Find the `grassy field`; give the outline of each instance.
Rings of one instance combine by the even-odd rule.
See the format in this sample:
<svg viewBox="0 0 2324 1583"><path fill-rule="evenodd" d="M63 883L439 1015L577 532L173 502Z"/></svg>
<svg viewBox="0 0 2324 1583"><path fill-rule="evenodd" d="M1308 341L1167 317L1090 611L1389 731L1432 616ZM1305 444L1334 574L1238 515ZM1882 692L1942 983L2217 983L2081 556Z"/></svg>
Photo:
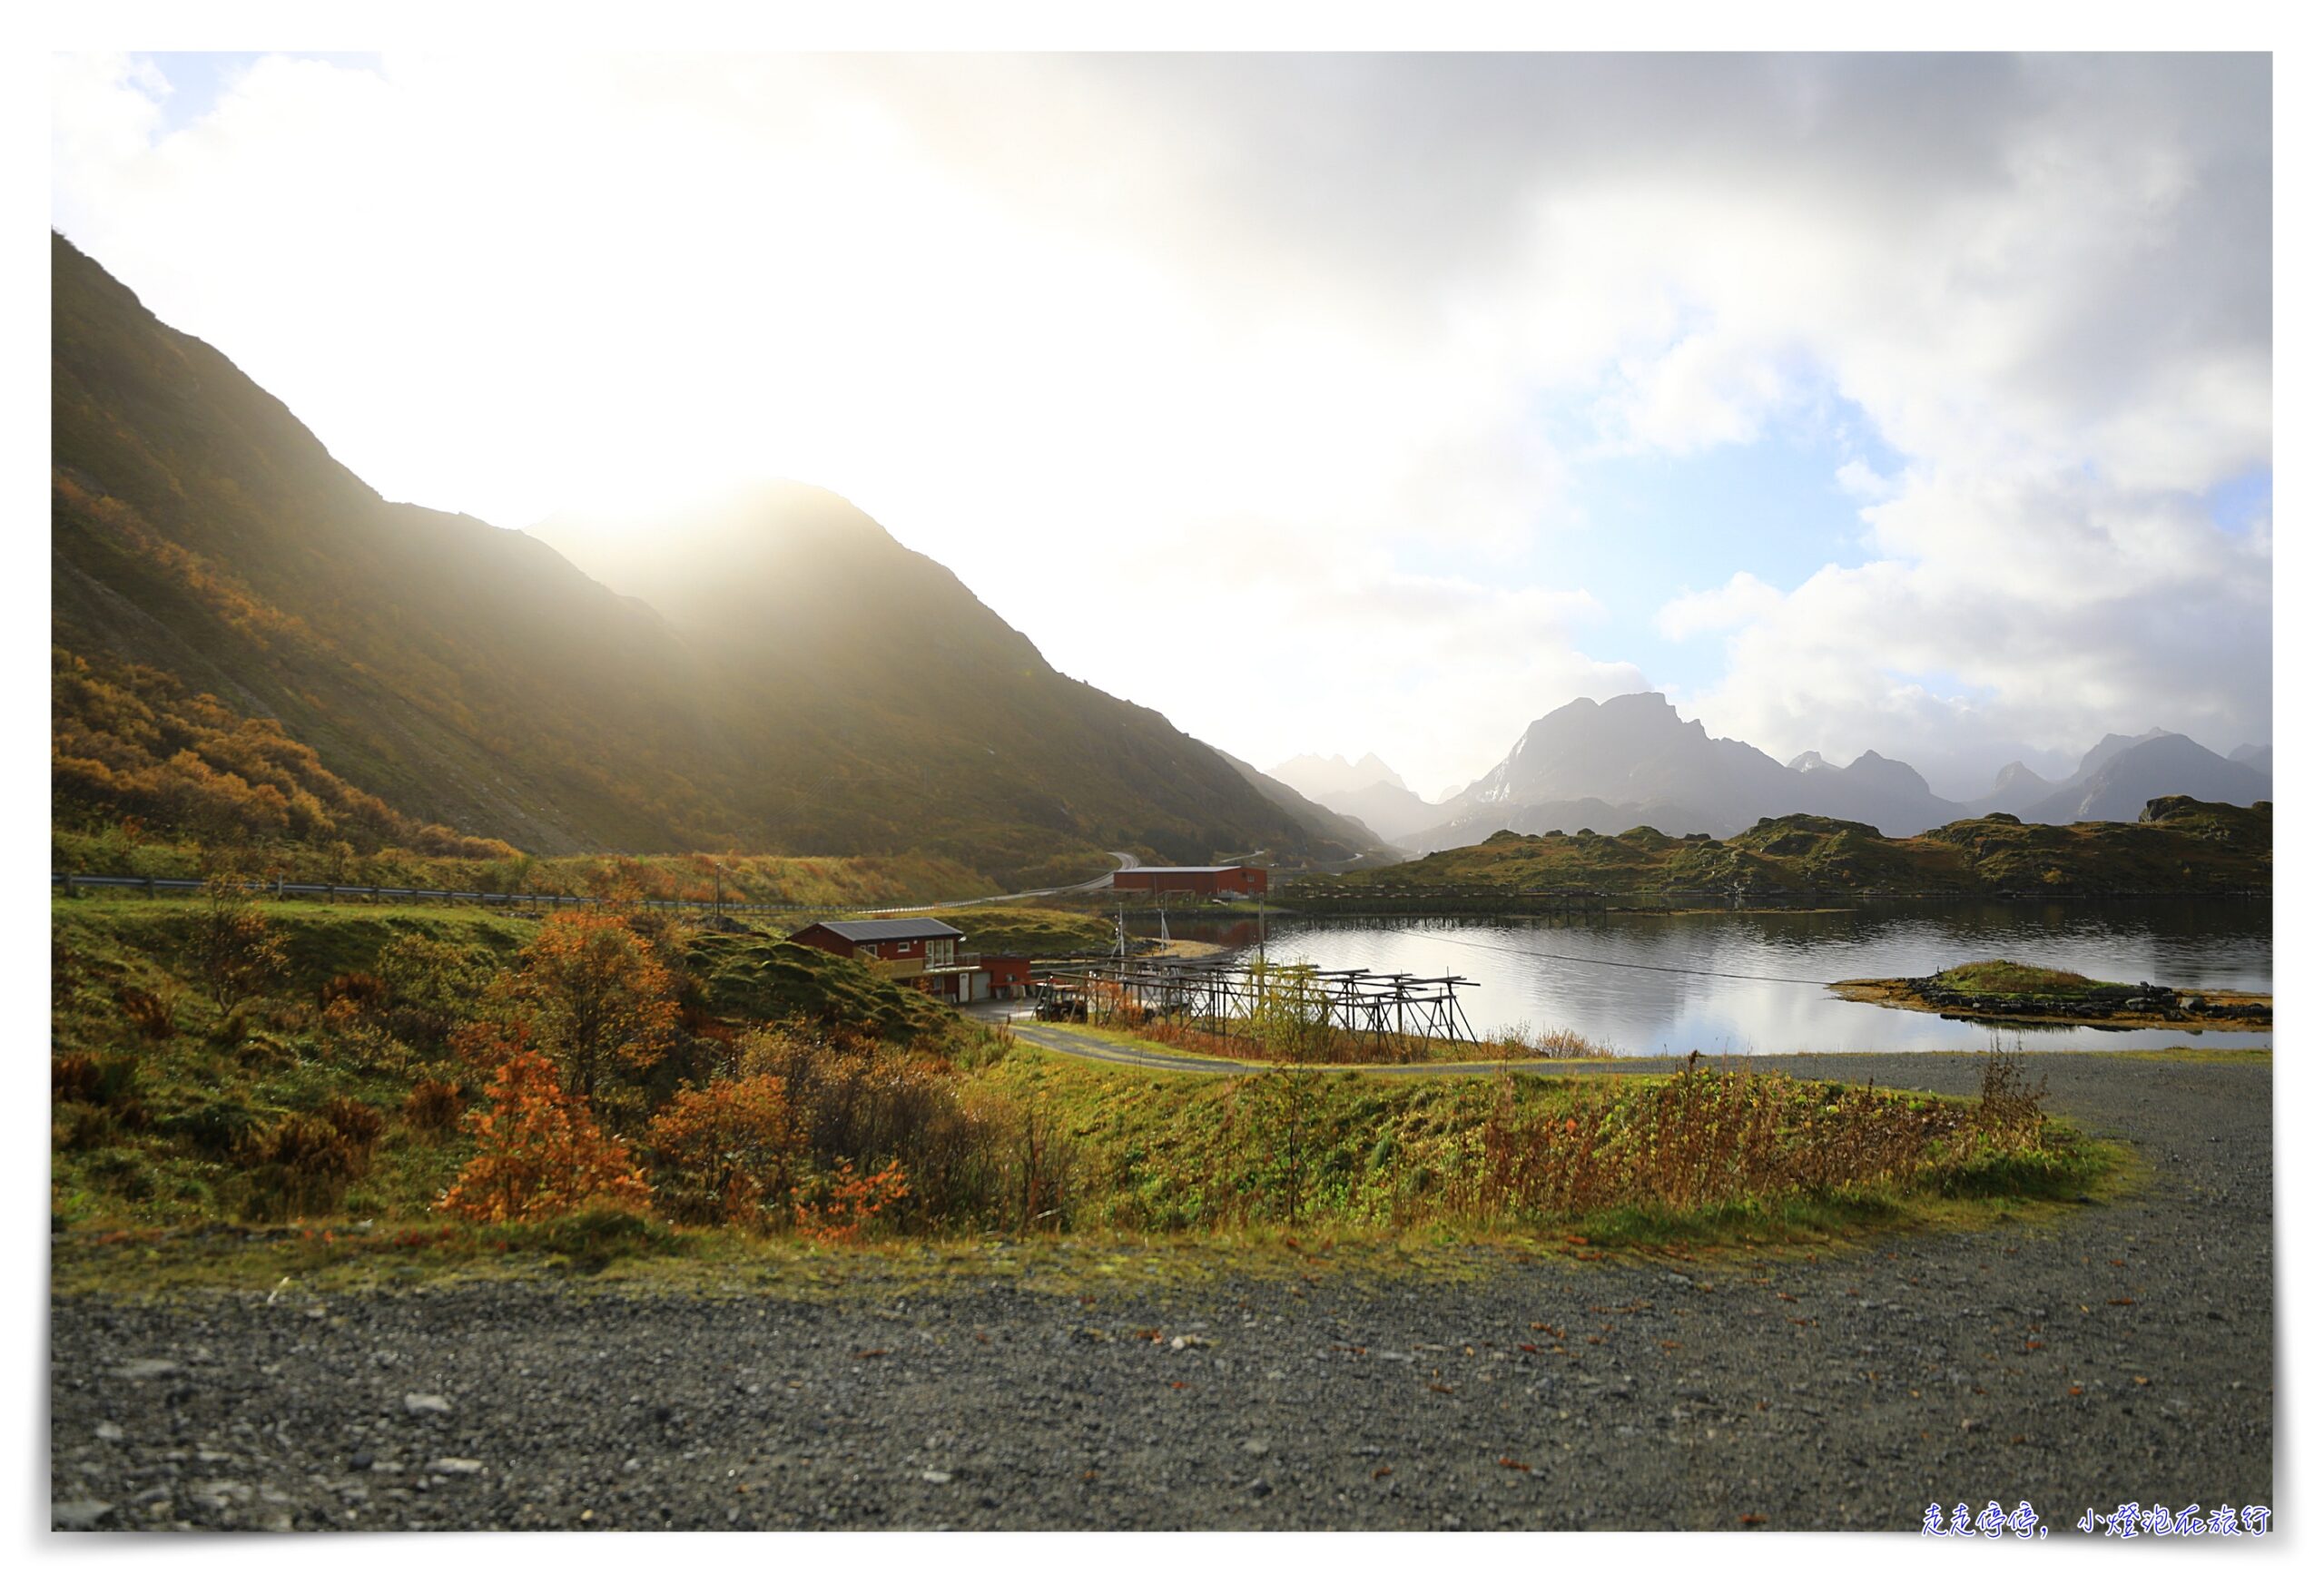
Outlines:
<svg viewBox="0 0 2324 1583"><path fill-rule="evenodd" d="M1424 1244L1699 1248L1790 1242L1991 1217L2083 1195L2122 1166L2116 1153L2051 1120L2002 1067L1971 1103L1743 1070L1472 1077L1269 1067L1227 1076L1145 1071L1061 1057L962 1018L849 962L757 935L648 933L623 949L665 966L675 1019L653 1067L592 1102L605 1128L626 1137L653 1200L498 1224L455 1221L435 1205L479 1151L458 1114L482 1111L491 1065L518 1034L554 1054L556 1008L536 996L552 925L473 909L283 904L257 909L279 947L279 969L237 1005L218 1005L202 958L202 904L119 899L58 902L54 909L52 1193L60 1280L103 1281L103 1269L177 1274L373 1264L385 1271L758 1265L803 1269L853 1243L971 1268L960 1248L999 1237L1080 1249L1056 1256L1073 1269L1137 1238L1264 1246L1285 1235L1392 1250ZM667 1116L754 1071L778 1085L782 1158L765 1164L794 1195L730 1217L665 1132ZM350 1115L348 1174L303 1195L296 1145ZM834 1211L853 1175L891 1157L910 1191L842 1224ZM759 1146L748 1111L718 1112L723 1160ZM414 959L452 976L413 978Z"/></svg>
<svg viewBox="0 0 2324 1583"><path fill-rule="evenodd" d="M969 949L990 953L1037 957L1110 949L1116 940L1113 918L1091 910L1017 904L949 909L927 914L964 930Z"/></svg>

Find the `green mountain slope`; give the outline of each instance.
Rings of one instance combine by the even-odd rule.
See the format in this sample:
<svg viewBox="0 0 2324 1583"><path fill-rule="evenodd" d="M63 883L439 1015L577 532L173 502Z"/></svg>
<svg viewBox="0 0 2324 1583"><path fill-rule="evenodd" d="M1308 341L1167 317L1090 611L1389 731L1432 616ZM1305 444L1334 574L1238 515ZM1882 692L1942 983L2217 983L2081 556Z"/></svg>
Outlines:
<svg viewBox="0 0 2324 1583"><path fill-rule="evenodd" d="M1155 714L1059 675L940 566L905 549L836 497L791 487L739 499L716 519L656 523L675 573L668 612L602 585L533 536L385 499L336 461L294 416L211 347L158 323L127 290L60 237L53 240L53 617L65 661L147 667L239 717L272 721L334 776L409 818L543 852L732 848L779 851L943 853L1002 880L1089 868L1101 850L1133 847L1179 862L1264 847L1282 858L1345 855L1248 785L1220 756Z"/></svg>

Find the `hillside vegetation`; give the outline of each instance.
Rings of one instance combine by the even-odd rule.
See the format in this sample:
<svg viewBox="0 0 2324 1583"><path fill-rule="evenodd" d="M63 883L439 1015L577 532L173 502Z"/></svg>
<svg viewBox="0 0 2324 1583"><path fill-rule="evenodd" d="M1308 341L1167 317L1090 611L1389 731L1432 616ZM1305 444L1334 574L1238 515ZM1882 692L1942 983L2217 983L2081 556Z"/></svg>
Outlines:
<svg viewBox="0 0 2324 1583"><path fill-rule="evenodd" d="M1414 861L1286 886L1283 902L1394 904L1399 894L1462 891L1650 897L1734 897L1777 902L1841 894L2114 896L2262 892L2272 887L2272 804L2245 808L2166 797L2154 801L2137 823L2027 824L2008 814L1958 821L1916 837L1886 838L1869 825L1807 814L1767 819L1726 841L1700 834L1672 836L1643 825L1612 836L1585 831L1525 837L1504 830L1475 846L1441 851Z"/></svg>
<svg viewBox="0 0 2324 1583"><path fill-rule="evenodd" d="M650 604L592 580L540 539L464 516L385 501L214 348L159 324L131 292L60 237L53 239L52 416L53 731L61 811L73 828L133 815L161 834L412 845L436 829L538 854L710 850L929 856L958 863L1001 888L1090 873L1093 854L1121 848L1183 862L1257 849L1333 860L1354 856L1159 715L1061 675L942 566L905 548L842 499L796 485L756 489L703 515L627 525L658 549L665 575Z"/></svg>
<svg viewBox="0 0 2324 1583"><path fill-rule="evenodd" d="M1095 1067L1017 1044L846 959L755 935L686 932L658 916L570 911L539 920L444 908L246 904L223 892L191 901L76 900L55 907L51 1067L52 1210L60 1229L139 1254L141 1234L174 1227L320 1223L341 1260L452 1246L496 1258L521 1246L586 1254L680 1248L686 1234L851 1243L871 1235L1099 1231L1167 1233L1316 1224L1353 1229L1571 1227L1629 1238L1780 1236L1900 1222L1939 1202L2072 1195L2104 1173L2106 1155L2042 1115L2039 1093L1997 1065L1976 1103L1692 1067L1671 1077L1568 1077L1413 1082L1291 1067L1226 1077Z"/></svg>

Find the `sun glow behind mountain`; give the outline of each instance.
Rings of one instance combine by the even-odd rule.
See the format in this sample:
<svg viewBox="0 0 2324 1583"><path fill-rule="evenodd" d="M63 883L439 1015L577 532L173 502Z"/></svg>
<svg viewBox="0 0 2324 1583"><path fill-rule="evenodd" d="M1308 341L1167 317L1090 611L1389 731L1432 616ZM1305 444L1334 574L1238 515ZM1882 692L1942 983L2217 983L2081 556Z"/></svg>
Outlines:
<svg viewBox="0 0 2324 1583"><path fill-rule="evenodd" d="M947 565L1060 665L1261 763L1305 747L1383 754L1423 786L1467 782L1503 750L1512 724L1565 700L1665 686L1715 728L1777 752L2050 765L2103 733L2159 717L2220 744L2272 736L2268 77L2265 59L1315 57L389 56L374 59L61 57L54 78L56 221L171 321L217 343L386 494L521 527L561 510L651 521L751 477L795 477L838 491ZM1127 639L1123 601L1169 587L1217 592L1169 651ZM1284 691L1302 701L1297 737L1280 734Z"/></svg>

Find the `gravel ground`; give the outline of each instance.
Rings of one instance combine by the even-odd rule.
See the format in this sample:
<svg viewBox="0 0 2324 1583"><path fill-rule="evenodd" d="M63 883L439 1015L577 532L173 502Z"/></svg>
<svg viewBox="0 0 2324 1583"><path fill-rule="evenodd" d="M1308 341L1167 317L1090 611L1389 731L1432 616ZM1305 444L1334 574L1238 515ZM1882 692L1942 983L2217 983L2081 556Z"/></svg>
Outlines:
<svg viewBox="0 0 2324 1583"><path fill-rule="evenodd" d="M163 1304L70 1296L52 1303L51 1464L57 1525L106 1528L1703 1529L1917 1529L1925 1506L2029 1501L2057 1539L2089 1508L2273 1505L2274 1346L2270 1067L2074 1056L2027 1057L2061 1114L2137 1145L2155 1173L2134 1195L2024 1228L1915 1237L1818 1260L1630 1264L1490 1258L1470 1281L1218 1279L1079 1300L991 1283L899 1300L890 1292L825 1300L614 1295L587 1283L488 1282L271 1305L246 1293ZM1900 1056L1771 1062L1793 1069L1962 1093L1978 1078L1973 1059Z"/></svg>

